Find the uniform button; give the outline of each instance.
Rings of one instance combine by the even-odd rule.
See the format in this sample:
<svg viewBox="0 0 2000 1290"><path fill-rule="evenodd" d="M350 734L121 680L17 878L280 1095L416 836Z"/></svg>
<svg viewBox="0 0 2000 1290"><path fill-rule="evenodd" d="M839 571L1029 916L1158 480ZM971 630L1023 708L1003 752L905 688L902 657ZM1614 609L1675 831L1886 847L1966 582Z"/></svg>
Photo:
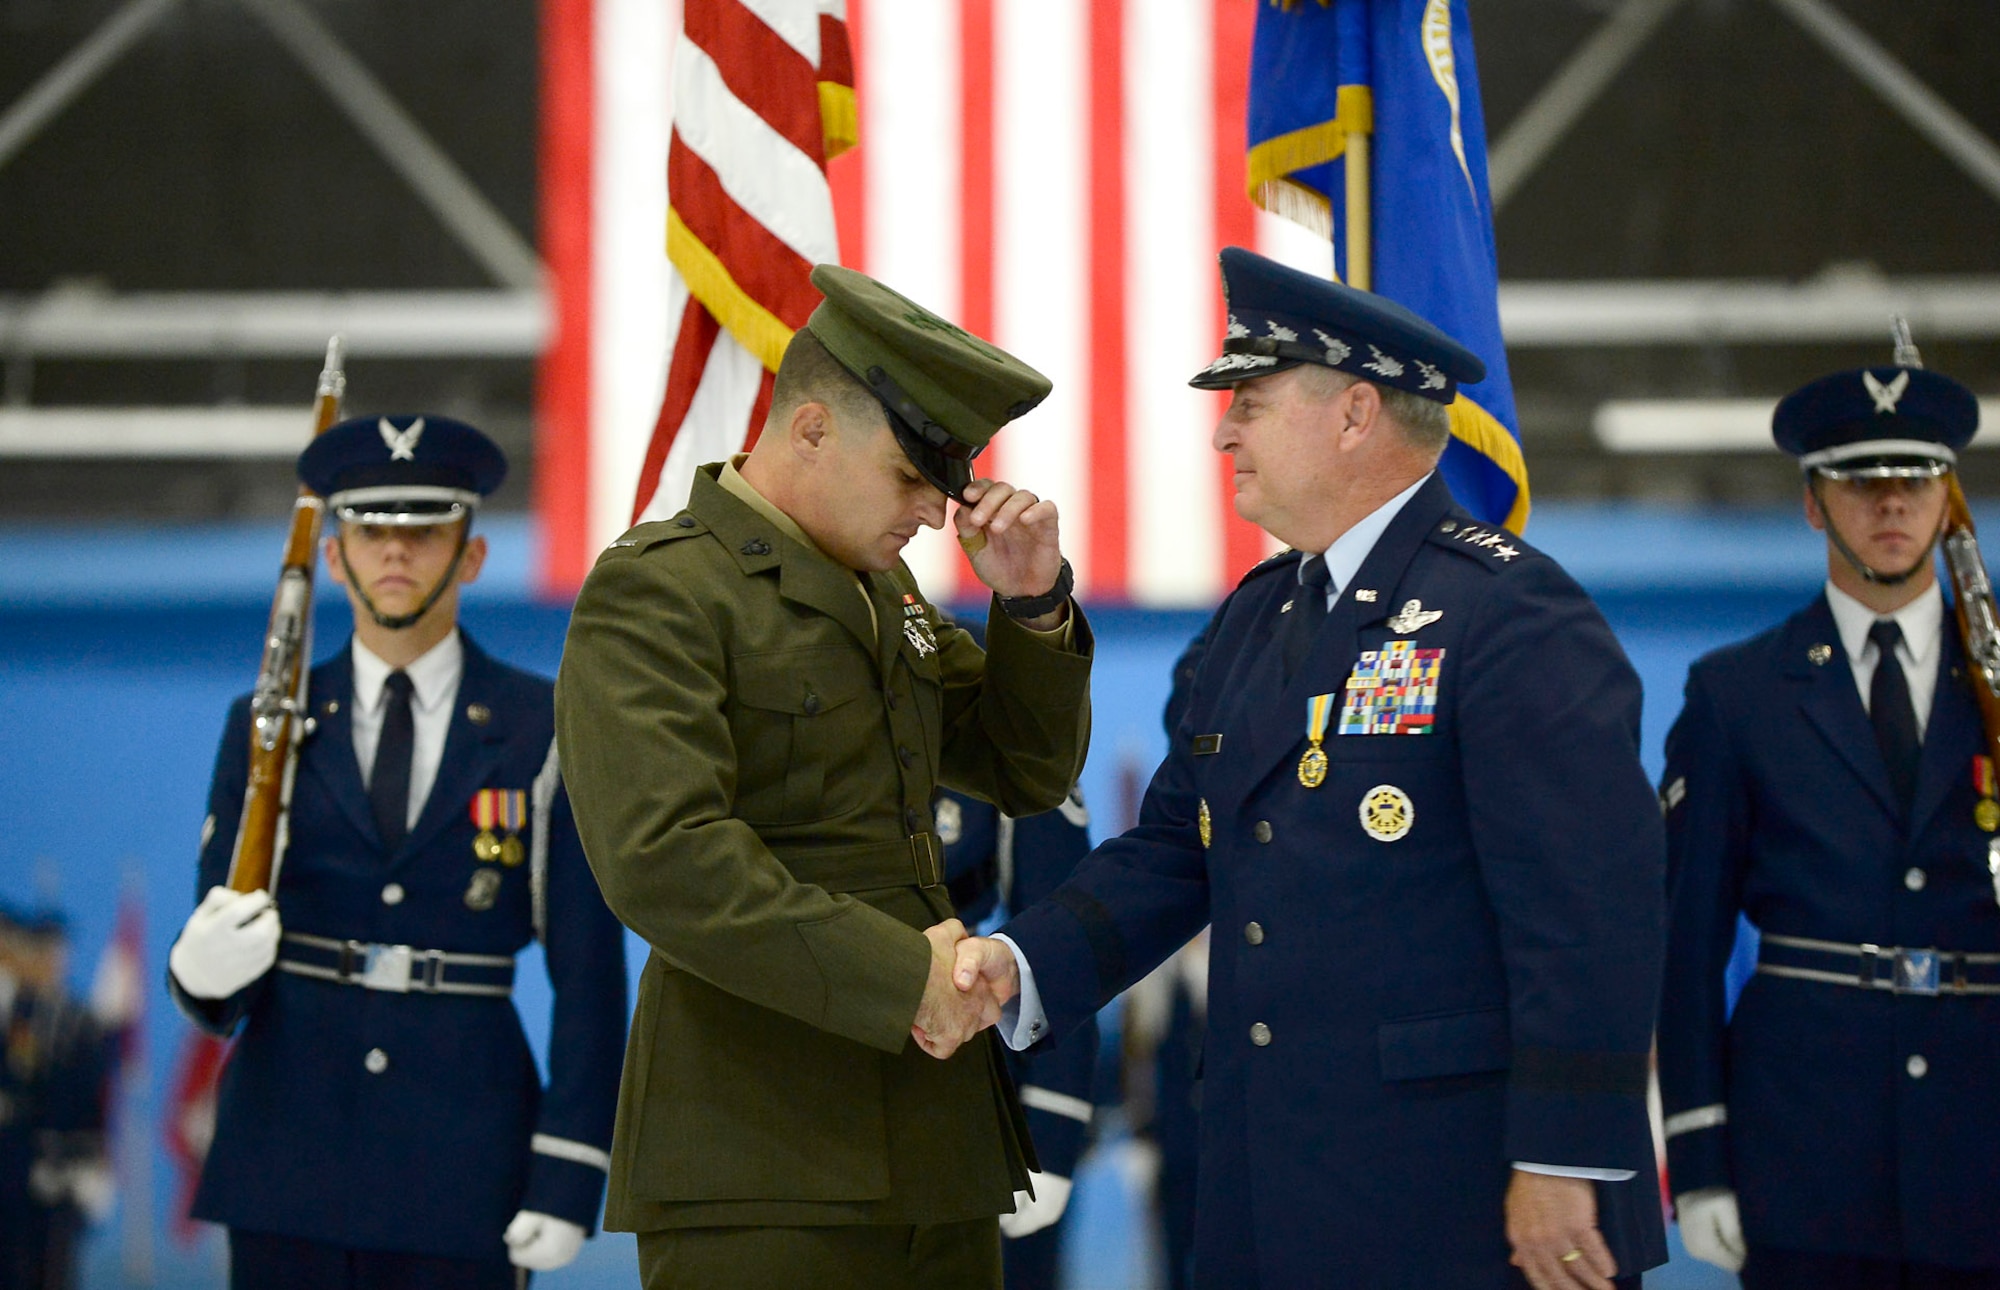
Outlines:
<svg viewBox="0 0 2000 1290"><path fill-rule="evenodd" d="M1927 875L1921 867L1912 867L1906 871L1904 882L1907 889L1913 892L1924 890L1927 880Z"/></svg>
<svg viewBox="0 0 2000 1290"><path fill-rule="evenodd" d="M918 811L913 807L906 807L904 814L904 820L907 831L912 834L917 832L920 819Z"/></svg>
<svg viewBox="0 0 2000 1290"><path fill-rule="evenodd" d="M400 884L392 882L384 887L381 892L381 899L384 904L393 906L401 903L405 897L405 890Z"/></svg>
<svg viewBox="0 0 2000 1290"><path fill-rule="evenodd" d="M905 746L899 745L897 749L897 755L903 767L907 769L913 765L914 756L910 749Z"/></svg>
<svg viewBox="0 0 2000 1290"><path fill-rule="evenodd" d="M1244 935L1246 942L1253 946L1261 945L1265 938L1264 929L1258 921L1251 921L1245 926Z"/></svg>
<svg viewBox="0 0 2000 1290"><path fill-rule="evenodd" d="M821 703L817 695L809 692L805 697L802 705L805 715L810 716L817 715L821 708Z"/></svg>
<svg viewBox="0 0 2000 1290"><path fill-rule="evenodd" d="M885 696L888 709L892 711L896 710L898 705L897 699L894 691L887 691Z"/></svg>
<svg viewBox="0 0 2000 1290"><path fill-rule="evenodd" d="M1252 1044L1259 1047L1268 1046L1272 1038L1272 1033L1269 1027L1263 1022L1253 1023L1249 1030L1249 1037Z"/></svg>
<svg viewBox="0 0 2000 1290"><path fill-rule="evenodd" d="M1253 835L1258 843L1269 843L1273 835L1272 826L1268 820L1258 820L1253 829Z"/></svg>
<svg viewBox="0 0 2000 1290"><path fill-rule="evenodd" d="M366 1055L364 1059L364 1067L370 1074L381 1074L387 1069L389 1062L387 1054L381 1048L372 1048Z"/></svg>
<svg viewBox="0 0 2000 1290"><path fill-rule="evenodd" d="M1906 1062L1906 1070L1909 1076L1914 1079L1920 1079L1925 1077L1928 1071L1928 1063L1925 1057L1921 1055L1911 1055Z"/></svg>
<svg viewBox="0 0 2000 1290"><path fill-rule="evenodd" d="M686 529L695 527L697 522L691 515L682 515L675 520L676 526Z"/></svg>

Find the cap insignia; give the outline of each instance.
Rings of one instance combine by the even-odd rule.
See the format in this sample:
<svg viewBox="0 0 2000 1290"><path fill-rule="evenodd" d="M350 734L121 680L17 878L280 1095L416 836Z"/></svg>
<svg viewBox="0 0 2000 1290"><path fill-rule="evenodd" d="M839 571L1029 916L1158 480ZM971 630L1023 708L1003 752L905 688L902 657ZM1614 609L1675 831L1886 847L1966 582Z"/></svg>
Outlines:
<svg viewBox="0 0 2000 1290"><path fill-rule="evenodd" d="M1870 371L1864 370L1862 374L1863 383L1873 403L1877 414L1895 414L1898 402L1909 385L1909 371L1899 371L1896 377L1885 386Z"/></svg>
<svg viewBox="0 0 2000 1290"><path fill-rule="evenodd" d="M1274 321L1266 321L1267 334L1270 338L1285 342L1296 342L1298 338L1297 332Z"/></svg>
<svg viewBox="0 0 2000 1290"><path fill-rule="evenodd" d="M1346 360L1352 352L1351 347L1339 339L1330 335L1323 330L1315 329L1313 334L1324 346L1328 365L1337 366Z"/></svg>
<svg viewBox="0 0 2000 1290"><path fill-rule="evenodd" d="M384 442L391 454L391 461L414 461L416 447L425 427L423 418L419 417L404 431L397 431L386 417L378 420L378 427Z"/></svg>
<svg viewBox="0 0 2000 1290"><path fill-rule="evenodd" d="M1389 379L1400 378L1404 371L1404 365L1396 359L1386 354L1371 343L1368 347L1373 357L1370 362L1363 364L1364 370L1374 371Z"/></svg>
<svg viewBox="0 0 2000 1290"><path fill-rule="evenodd" d="M1420 360L1412 359L1422 375L1421 388L1433 390L1445 388L1447 383L1444 374L1440 368Z"/></svg>
<svg viewBox="0 0 2000 1290"><path fill-rule="evenodd" d="M1245 325L1235 316L1230 315L1225 335L1230 338L1248 338L1252 334L1249 328Z"/></svg>

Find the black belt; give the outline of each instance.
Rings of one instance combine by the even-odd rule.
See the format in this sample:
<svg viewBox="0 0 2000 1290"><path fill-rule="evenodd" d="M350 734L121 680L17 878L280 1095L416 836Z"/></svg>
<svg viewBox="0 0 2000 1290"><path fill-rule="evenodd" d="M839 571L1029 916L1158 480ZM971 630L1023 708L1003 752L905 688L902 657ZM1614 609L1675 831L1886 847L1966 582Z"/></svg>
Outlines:
<svg viewBox="0 0 2000 1290"><path fill-rule="evenodd" d="M289 932L281 938L285 949L277 963L279 970L331 982L388 992L510 997L516 965L512 956L465 953L339 939Z"/></svg>
<svg viewBox="0 0 2000 1290"><path fill-rule="evenodd" d="M788 854L781 850L774 852L796 879L835 892L854 892L896 887L934 887L943 883L944 853L934 834L924 831L899 842L838 847L817 847Z"/></svg>
<svg viewBox="0 0 2000 1290"><path fill-rule="evenodd" d="M1947 951L1934 948L1885 947L1868 943L1845 943L1765 933L1761 938L1757 973L1911 995L2000 995L2000 953Z"/></svg>

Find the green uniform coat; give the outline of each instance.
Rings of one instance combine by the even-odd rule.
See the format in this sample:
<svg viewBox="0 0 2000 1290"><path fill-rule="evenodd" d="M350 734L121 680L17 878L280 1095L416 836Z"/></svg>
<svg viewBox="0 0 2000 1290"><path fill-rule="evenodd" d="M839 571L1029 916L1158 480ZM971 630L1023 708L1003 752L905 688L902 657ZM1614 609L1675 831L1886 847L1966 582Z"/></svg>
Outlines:
<svg viewBox="0 0 2000 1290"><path fill-rule="evenodd" d="M601 557L577 598L556 691L560 752L586 853L612 911L653 947L640 984L620 1094L606 1224L613 1231L700 1226L951 1222L1008 1211L1033 1154L987 1033L943 1063L924 1054L908 1035L929 971L929 946L920 929L952 916L929 806L939 783L979 796L1019 816L1058 806L1078 776L1088 741L1091 634L1077 609L1067 651L994 613L985 655L965 632L943 626L906 567L864 576L875 624L852 571L790 537L719 483L713 465L698 472L687 512L633 529Z"/></svg>

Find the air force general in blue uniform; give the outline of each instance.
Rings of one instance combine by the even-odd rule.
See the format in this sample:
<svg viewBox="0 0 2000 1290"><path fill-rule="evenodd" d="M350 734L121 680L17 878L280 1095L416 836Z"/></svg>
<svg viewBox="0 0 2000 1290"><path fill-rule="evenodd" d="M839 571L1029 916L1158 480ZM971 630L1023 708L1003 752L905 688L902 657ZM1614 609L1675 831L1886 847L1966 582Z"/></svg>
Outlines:
<svg viewBox="0 0 2000 1290"><path fill-rule="evenodd" d="M468 533L473 507L505 474L500 450L471 426L434 417L355 420L328 429L301 456L300 475L340 520L326 560L356 608L356 636L309 675L309 730L299 757L276 895L228 893L225 882L246 787L248 698L232 706L215 769L199 867L200 904L169 956L172 991L190 1017L219 1035L241 1030L219 1092L218 1120L192 1213L230 1227L233 1286L343 1289L515 1287L523 1269L561 1266L594 1224L605 1182L625 1024L623 937L586 867L555 757L551 682L494 660L456 628L457 586L476 575L485 541ZM518 951L540 940L555 995L548 1085L543 1087L510 996Z"/></svg>
<svg viewBox="0 0 2000 1290"><path fill-rule="evenodd" d="M1658 808L1639 762L1639 682L1594 605L1552 559L1456 507L1435 469L1456 384L1483 374L1476 356L1393 303L1230 249L1221 257L1230 318L1224 355L1193 383L1234 389L1214 445L1233 458L1239 511L1297 549L1253 569L1211 622L1186 708L1133 831L1100 847L1065 887L1000 930L1025 962L1015 1043L1062 1035L1213 921L1194 1263L1198 1286L1498 1287L1521 1284L1513 1257L1538 1286L1632 1284L1665 1254L1645 1096L1663 938L1663 843ZM1004 984L1010 971L981 949L979 971Z"/></svg>
<svg viewBox="0 0 2000 1290"><path fill-rule="evenodd" d="M1805 469L1807 519L1827 536L1829 579L1824 592L1778 627L1701 659L1689 674L1685 706L1669 737L1664 787L1673 882L1670 948L1659 1043L1670 1179L1688 1249L1741 1275L1752 1290L2000 1287L2000 916L1994 866L2000 810L1963 653L1935 575L1932 552L1946 514L1946 474L1977 428L1977 400L1957 382L1907 363L1836 373L1805 386L1778 405L1774 435ZM1762 933L1757 968L1729 1016L1723 981L1741 913Z"/></svg>

